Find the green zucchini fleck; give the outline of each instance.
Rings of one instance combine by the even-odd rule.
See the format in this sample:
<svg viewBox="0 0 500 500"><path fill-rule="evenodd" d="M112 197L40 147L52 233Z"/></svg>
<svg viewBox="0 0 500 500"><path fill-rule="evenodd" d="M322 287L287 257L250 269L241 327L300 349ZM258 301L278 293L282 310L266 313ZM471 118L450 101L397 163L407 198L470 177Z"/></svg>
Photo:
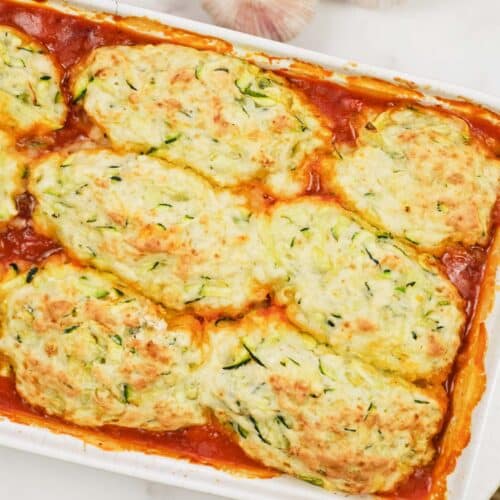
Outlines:
<svg viewBox="0 0 500 500"><path fill-rule="evenodd" d="M248 435L248 431L242 427L238 424L237 423L237 428L238 432L242 438L246 439Z"/></svg>
<svg viewBox="0 0 500 500"><path fill-rule="evenodd" d="M111 340L115 343L120 346L122 346L122 339L120 335L116 334L112 336L111 335Z"/></svg>
<svg viewBox="0 0 500 500"><path fill-rule="evenodd" d="M262 441L266 444L270 445L271 443L263 436L257 423L257 422L252 415L249 415L249 419L253 425L256 431L259 438Z"/></svg>
<svg viewBox="0 0 500 500"><path fill-rule="evenodd" d="M252 359L253 360L259 365L265 368L266 368L265 364L257 357L245 343L246 342L242 341L242 344L244 348Z"/></svg>
<svg viewBox="0 0 500 500"><path fill-rule="evenodd" d="M404 236L406 240L414 244L415 245L419 245L419 242L411 238L406 235Z"/></svg>
<svg viewBox="0 0 500 500"><path fill-rule="evenodd" d="M285 418L281 415L277 415L276 417L276 421L284 426L288 429L291 429L291 426L286 422Z"/></svg>
<svg viewBox="0 0 500 500"><path fill-rule="evenodd" d="M94 258L98 255L96 253L91 247L87 246L87 251L88 249L90 253L93 258Z"/></svg>
<svg viewBox="0 0 500 500"><path fill-rule="evenodd" d="M373 402L370 402L370 403L367 409L363 420L366 420L371 410L375 409L375 404L374 406Z"/></svg>
<svg viewBox="0 0 500 500"><path fill-rule="evenodd" d="M125 383L124 382L121 386L122 402L126 404L129 404L130 400L131 390L129 385Z"/></svg>
<svg viewBox="0 0 500 500"><path fill-rule="evenodd" d="M264 89L269 87L272 86L272 80L268 78L259 78L258 82L258 86L260 89Z"/></svg>
<svg viewBox="0 0 500 500"><path fill-rule="evenodd" d="M336 143L332 143L334 150L340 160L343 160L343 157L339 150L337 148L335 144Z"/></svg>
<svg viewBox="0 0 500 500"><path fill-rule="evenodd" d="M247 95L251 97L258 98L268 98L268 96L267 95L260 92L257 92L251 89L251 83L250 83L245 87L243 87L242 82L239 80L235 80L235 84L238 89L242 94Z"/></svg>
<svg viewBox="0 0 500 500"><path fill-rule="evenodd" d="M236 369L247 364L251 361L252 358L248 355L243 358L229 365L223 366L222 369L225 370L229 370Z"/></svg>
<svg viewBox="0 0 500 500"><path fill-rule="evenodd" d="M219 326L220 323L225 322L232 322L237 321L233 318L229 317L222 317L218 319L217 319L214 324L215 326Z"/></svg>
<svg viewBox="0 0 500 500"><path fill-rule="evenodd" d="M303 481L307 482L315 486L322 487L324 486L324 482L321 478L317 478L312 476L299 475L298 478Z"/></svg>
<svg viewBox="0 0 500 500"><path fill-rule="evenodd" d="M204 298L203 296L200 296L186 301L185 300L184 304L187 305L198 302Z"/></svg>
<svg viewBox="0 0 500 500"><path fill-rule="evenodd" d="M240 106L243 112L248 116L249 116L249 114L245 106L245 99L243 98L236 98L235 100Z"/></svg>
<svg viewBox="0 0 500 500"><path fill-rule="evenodd" d="M126 82L129 88L135 91L137 91L137 88L128 80L126 80Z"/></svg>
<svg viewBox="0 0 500 500"><path fill-rule="evenodd" d="M375 258L369 250L365 246L365 250L369 258L375 265L379 266L380 264L379 260Z"/></svg>
<svg viewBox="0 0 500 500"><path fill-rule="evenodd" d="M301 133L308 130L308 128L302 119L296 115L294 115L295 119L299 122L300 126Z"/></svg>
<svg viewBox="0 0 500 500"><path fill-rule="evenodd" d="M175 133L177 134L172 134L166 137L164 141L164 144L170 144L178 140L181 135L181 133Z"/></svg>
<svg viewBox="0 0 500 500"><path fill-rule="evenodd" d="M197 65L195 69L195 78L198 80L202 79L201 78L201 73L203 66L203 64L201 63Z"/></svg>
<svg viewBox="0 0 500 500"><path fill-rule="evenodd" d="M73 104L76 104L85 97L87 90L87 88L83 88L78 95L73 98Z"/></svg>
<svg viewBox="0 0 500 500"><path fill-rule="evenodd" d="M26 278L26 283L30 283L33 281L34 277L38 271L38 267L32 267L28 272Z"/></svg>
<svg viewBox="0 0 500 500"><path fill-rule="evenodd" d="M98 299L102 299L106 298L109 294L109 291L105 290L98 290L94 293L94 297Z"/></svg>
<svg viewBox="0 0 500 500"><path fill-rule="evenodd" d="M377 239L390 239L392 238L392 234L388 232L382 232L377 234Z"/></svg>
<svg viewBox="0 0 500 500"><path fill-rule="evenodd" d="M64 334L68 334L79 328L82 325L78 324L77 325L73 325L64 329L63 332Z"/></svg>

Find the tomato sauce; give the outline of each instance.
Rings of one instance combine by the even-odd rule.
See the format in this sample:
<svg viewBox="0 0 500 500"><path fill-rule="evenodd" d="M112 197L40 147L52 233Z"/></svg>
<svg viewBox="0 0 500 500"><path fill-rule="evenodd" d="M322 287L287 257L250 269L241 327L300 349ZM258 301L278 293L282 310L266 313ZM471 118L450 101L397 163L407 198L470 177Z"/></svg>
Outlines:
<svg viewBox="0 0 500 500"><path fill-rule="evenodd" d="M395 104L394 102L387 99L380 99L357 92L328 81L321 81L294 76L288 78L295 87L301 90L327 120L333 131L333 138L336 143L343 143L354 144L357 138L356 129L357 120L362 118L362 113L368 105L372 108L386 108Z"/></svg>
<svg viewBox="0 0 500 500"><path fill-rule="evenodd" d="M176 431L164 432L150 432L113 426L105 426L98 428L82 427L65 422L58 418L47 415L23 401L16 391L13 379L9 377L0 377L0 414L16 422L40 425L58 433L71 434L84 439L105 449L121 449L142 451L147 453L185 458L199 463L212 464L224 469L239 469L251 475L262 477L268 477L275 474L272 470L264 467L246 456L239 446L234 443L221 426L214 421L208 425L196 426Z"/></svg>
<svg viewBox="0 0 500 500"><path fill-rule="evenodd" d="M9 377L0 377L0 414L20 423L40 425L57 432L69 433L106 449L127 449L162 455L186 458L193 461L241 471L258 476L272 476L274 472L249 458L216 421L207 425L193 427L171 432L158 433L108 426L97 428L83 428L46 415L41 411L28 405L16 392L13 379ZM64 72L63 89L69 112L65 128L41 138L47 149L62 147L88 135L91 124L81 109L72 105L68 88L71 68L85 57L93 48L113 44L157 43L161 40L132 32L105 22L97 23L42 7L14 4L0 0L0 22L25 32L45 44ZM293 76L288 78L295 87L301 90L318 109L333 130L334 142L354 144L356 138L356 126L366 108L384 109L396 105L397 101L375 97L331 83ZM35 200L26 193L17 198L19 216L0 233L0 264L7 265L18 262L41 262L51 254L62 251L58 243L36 233L31 224L31 214ZM466 301L469 324L474 312L486 258L486 249L479 247L454 247L445 252L441 259L443 268ZM418 471L394 493L383 498L415 500L427 498L431 489L432 466ZM500 130L480 121L471 121L473 131L498 155L497 146L500 142ZM321 193L321 178L313 166L309 173L308 194ZM23 149L33 137L21 137L18 141L18 148ZM454 373L445 384L451 395ZM497 205L493 219L498 222L500 211Z"/></svg>

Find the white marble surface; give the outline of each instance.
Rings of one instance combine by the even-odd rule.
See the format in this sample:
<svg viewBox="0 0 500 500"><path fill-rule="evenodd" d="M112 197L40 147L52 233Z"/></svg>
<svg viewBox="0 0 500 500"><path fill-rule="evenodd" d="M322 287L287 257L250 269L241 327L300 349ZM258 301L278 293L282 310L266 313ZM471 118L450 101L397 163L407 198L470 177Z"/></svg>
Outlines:
<svg viewBox="0 0 500 500"><path fill-rule="evenodd" d="M402 5L386 10L366 10L333 0L321 0L315 20L293 43L299 46L358 61L458 84L500 97L500 0L403 0ZM7 449L0 448L0 499L33 500L210 500L216 497L86 468ZM137 5L156 8L201 21L210 21L197 0L128 0ZM500 438L485 447L485 464L499 463ZM491 409L495 415L500 416L500 394L497 390L496 403ZM490 418L491 429L499 421ZM487 436L500 435L487 430Z"/></svg>

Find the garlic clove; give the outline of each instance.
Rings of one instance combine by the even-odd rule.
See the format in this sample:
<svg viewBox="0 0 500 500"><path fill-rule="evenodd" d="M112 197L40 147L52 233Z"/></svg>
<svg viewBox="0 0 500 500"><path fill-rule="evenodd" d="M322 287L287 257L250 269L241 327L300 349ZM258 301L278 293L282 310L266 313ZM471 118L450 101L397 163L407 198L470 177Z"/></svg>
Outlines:
<svg viewBox="0 0 500 500"><path fill-rule="evenodd" d="M203 7L213 18L216 24L240 31L280 41L287 41L297 35L313 17L316 4L316 0L203 0Z"/></svg>

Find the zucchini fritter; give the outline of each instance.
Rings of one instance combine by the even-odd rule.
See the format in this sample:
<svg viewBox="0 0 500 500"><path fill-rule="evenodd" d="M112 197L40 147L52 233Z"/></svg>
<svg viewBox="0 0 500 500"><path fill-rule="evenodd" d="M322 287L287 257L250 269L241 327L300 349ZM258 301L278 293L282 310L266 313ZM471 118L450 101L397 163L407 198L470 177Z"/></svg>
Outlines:
<svg viewBox="0 0 500 500"><path fill-rule="evenodd" d="M146 155L118 154L108 150L86 150L67 156L60 154L50 155L34 168L30 176L30 190L39 201L33 217L38 231L56 237L76 257L99 268L113 272L151 298L177 310L188 308L207 314L237 314L254 302L264 300L269 290L265 256L257 229L258 224L246 199L224 190L216 189L189 169L177 167Z"/></svg>
<svg viewBox="0 0 500 500"><path fill-rule="evenodd" d="M300 332L287 322L283 314L271 309L254 312L238 322L217 322L208 329L211 352L208 363L202 370L203 389L200 393L202 403L212 408L218 418L232 429L238 442L247 454L263 463L325 488L355 493L367 493L389 491L411 474L415 468L429 463L434 453L432 439L440 428L445 409L442 394L414 386L398 378L390 377L355 359L335 355L331 348Z"/></svg>
<svg viewBox="0 0 500 500"><path fill-rule="evenodd" d="M81 101L85 109L95 122L104 129L115 147L165 158L176 163L188 166L220 186L232 186L254 180L262 180L275 196L290 196L305 189L308 179L303 165L329 146L330 132L304 98L288 86L285 80L238 58L169 44L156 45L103 47L96 49L82 65L73 82L73 95L76 102Z"/></svg>
<svg viewBox="0 0 500 500"><path fill-rule="evenodd" d="M60 90L61 73L51 57L47 49L25 34L6 26L0 26L0 111L2 115L0 127L7 127L15 132L22 133L35 129L38 133L42 133L63 127L66 115L66 106Z"/></svg>
<svg viewBox="0 0 500 500"><path fill-rule="evenodd" d="M193 372L202 360L200 325L192 318L181 318L171 321L166 318L163 309L129 289L110 275L74 265L62 263L55 259L40 268L33 267L26 273L4 280L0 288L1 303L0 307L1 327L0 350L11 360L16 378L16 388L25 400L51 414L80 425L97 426L108 424L152 430L169 430L205 422L205 417L198 403L198 384Z"/></svg>
<svg viewBox="0 0 500 500"><path fill-rule="evenodd" d="M468 245L487 243L491 219L491 212L499 191L500 171L500 161L488 155L486 151L473 136L465 120L422 108L408 107L388 110L380 114L360 130L356 148L349 152L342 152L342 159L337 159L332 169L324 172L326 182L333 192L341 196L342 201L370 222L419 248L441 253L447 244L459 242Z"/></svg>
<svg viewBox="0 0 500 500"><path fill-rule="evenodd" d="M332 346L338 353L356 355L382 369L393 371L411 380L423 379L440 381L445 378L451 366L460 342L460 332L465 320L462 301L455 288L440 271L434 258L416 253L395 241L385 232L377 233L331 200L317 197L309 197L276 204L270 214L268 227L265 233L268 240L268 250L275 262L286 273L276 291L278 303L285 305L290 320Z"/></svg>

